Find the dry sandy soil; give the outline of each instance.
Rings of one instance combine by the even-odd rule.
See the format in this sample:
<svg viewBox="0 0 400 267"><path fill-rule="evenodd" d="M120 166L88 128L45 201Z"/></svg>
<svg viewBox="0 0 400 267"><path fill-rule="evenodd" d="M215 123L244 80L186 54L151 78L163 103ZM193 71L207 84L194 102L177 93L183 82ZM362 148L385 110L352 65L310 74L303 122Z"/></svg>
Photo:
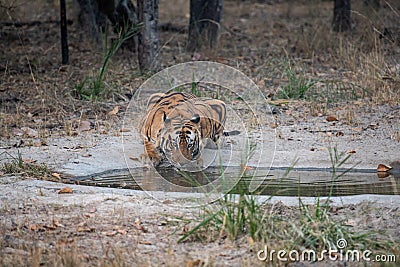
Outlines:
<svg viewBox="0 0 400 267"><path fill-rule="evenodd" d="M276 146L274 166L290 166L297 157L299 167L331 167L326 147L336 147L341 151L353 153L345 168L359 162L358 168L375 169L379 163L388 164L400 160L398 149L400 140L400 58L399 35L400 5L394 1L384 2L379 12L355 2L353 8L354 29L351 33L337 34L330 31L332 1L301 1L295 4L290 1L225 1L219 46L215 49L200 51L195 55L185 52L186 33L164 31L160 32L162 65L166 67L196 59L213 61L229 65L241 71L257 84L273 109L273 120L260 125L266 135L252 136L266 147ZM0 172L0 263L6 266L265 266L257 258L257 251L265 245L261 242L255 242L244 235L233 241L223 235L210 233L210 239L194 238L178 245L177 240L194 225L187 226L184 222L198 218L201 208L181 208L198 203L201 196L194 194L155 193L151 195L141 191L68 185L73 193L60 194L60 190L67 186L45 172L32 172L25 169L10 172L3 168ZM105 78L105 89L100 98L92 101L82 100L74 89L87 78L96 77L102 62L102 48L83 32L77 21L76 2L68 2L68 17L74 21L69 28L70 62L68 66L60 66L59 28L56 23L17 26L2 24L0 31L0 164L11 161L21 153L24 164L46 164L55 172L65 171L74 174L83 174L126 166L122 152L121 135L131 141L128 152L135 156L143 149L135 131L123 127L124 116L132 96L140 85L148 78L140 74L136 58L129 51L121 50L113 57ZM377 230L394 244L389 253L396 254L399 262L400 201L398 196L366 195L333 199L330 216L338 221L342 220L359 232ZM9 1L1 1L1 22L49 21L58 19L58 1L27 1L7 9ZM160 20L184 28L188 22L188 1L175 0L173 5L168 1L160 1ZM276 198L265 205L264 210L296 221L298 199ZM289 86L313 84L302 99L282 100L279 93ZM363 264L326 261L312 265L343 266ZM296 262L293 266L308 266L309 262ZM140 166L138 162L130 161L131 167ZM303 200L313 205L315 198ZM269 112L264 105L258 112ZM271 240L279 249L279 240ZM398 188L398 178L391 177Z"/></svg>

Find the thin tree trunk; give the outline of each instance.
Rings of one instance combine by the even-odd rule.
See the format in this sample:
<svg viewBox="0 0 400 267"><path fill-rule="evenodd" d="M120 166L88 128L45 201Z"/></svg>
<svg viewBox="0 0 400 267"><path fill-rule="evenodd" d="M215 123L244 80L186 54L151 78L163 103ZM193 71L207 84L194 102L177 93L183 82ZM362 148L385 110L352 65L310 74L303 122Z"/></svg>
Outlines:
<svg viewBox="0 0 400 267"><path fill-rule="evenodd" d="M61 35L61 43L62 59L62 63L63 65L68 64L69 60L68 42L67 35L67 26L66 7L66 1L64 0L60 0L60 15Z"/></svg>
<svg viewBox="0 0 400 267"><path fill-rule="evenodd" d="M351 7L350 0L335 0L334 3L334 7L333 26L333 30L337 32L341 32L348 31L351 29Z"/></svg>
<svg viewBox="0 0 400 267"><path fill-rule="evenodd" d="M139 66L142 73L148 72L149 71L154 72L160 70L159 49L158 22L158 0L137 0L138 19L141 24L138 37L138 54Z"/></svg>
<svg viewBox="0 0 400 267"><path fill-rule="evenodd" d="M115 33L127 33L131 30L136 28L138 24L137 11L131 0L115 0L117 1L109 0L97 0L98 6L100 11L106 15L109 20L112 24ZM138 42L137 35L135 35L130 38L124 42L123 47L133 52L137 52L137 44Z"/></svg>
<svg viewBox="0 0 400 267"><path fill-rule="evenodd" d="M189 28L188 45L187 47L188 51L195 51L199 49L204 46L211 48L215 47L217 42L219 25L222 17L222 7L223 5L222 0L190 0L190 17Z"/></svg>
<svg viewBox="0 0 400 267"><path fill-rule="evenodd" d="M99 11L98 4L96 0L77 0L80 6L79 21L81 25L85 28L87 34L89 34L93 39L100 40L100 30L105 30L106 19L105 15Z"/></svg>
<svg viewBox="0 0 400 267"><path fill-rule="evenodd" d="M116 31L119 32L122 30L124 31L128 30L137 24L138 22L136 11L136 9L130 0L117 0L116 2L108 0L97 0L99 10L106 15L111 22Z"/></svg>
<svg viewBox="0 0 400 267"><path fill-rule="evenodd" d="M104 30L106 23L106 19L109 19L113 27L116 32L120 32L137 24L137 19L136 10L134 6L130 0L77 0L80 6L80 10L79 19L80 23L86 28L88 33L97 39L99 36L100 30Z"/></svg>

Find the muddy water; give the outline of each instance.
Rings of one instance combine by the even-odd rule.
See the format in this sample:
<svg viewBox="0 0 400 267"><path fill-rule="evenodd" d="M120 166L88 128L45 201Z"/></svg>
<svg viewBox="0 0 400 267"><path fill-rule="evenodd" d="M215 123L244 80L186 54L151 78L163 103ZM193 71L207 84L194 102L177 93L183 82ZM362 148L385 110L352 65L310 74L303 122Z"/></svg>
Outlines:
<svg viewBox="0 0 400 267"><path fill-rule="evenodd" d="M260 168L243 170L239 168L227 167L223 168L209 168L202 172L193 173L181 172L173 168L161 168L151 170L143 168L113 170L91 175L71 178L64 181L68 183L78 183L82 185L111 187L153 191L186 192L212 192L216 193L237 192L243 189L250 183L255 183L259 186L255 193L259 194L277 196L326 196L330 195L339 196L366 194L395 195L400 195L400 180L399 173L393 173L384 178L379 178L375 170L361 169L352 170L340 176L345 170L336 170L336 177L330 169L310 168L303 168L293 169L288 172L287 168Z"/></svg>

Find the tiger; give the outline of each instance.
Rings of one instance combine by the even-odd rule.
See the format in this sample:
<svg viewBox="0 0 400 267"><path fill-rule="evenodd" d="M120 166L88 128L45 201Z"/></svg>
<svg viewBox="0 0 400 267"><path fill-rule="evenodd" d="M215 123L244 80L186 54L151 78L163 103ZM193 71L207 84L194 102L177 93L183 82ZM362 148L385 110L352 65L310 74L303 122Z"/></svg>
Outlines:
<svg viewBox="0 0 400 267"><path fill-rule="evenodd" d="M198 98L193 94L185 92L171 92L167 93L157 93L150 96L148 100L145 114L141 120L140 125L140 133L144 143L144 153L141 155L142 161L150 161L156 167L166 158L175 166L180 167L187 165L194 162L202 165L201 154L206 144L210 140L216 144L223 133L226 116L226 106L224 102L220 100L207 98Z"/></svg>

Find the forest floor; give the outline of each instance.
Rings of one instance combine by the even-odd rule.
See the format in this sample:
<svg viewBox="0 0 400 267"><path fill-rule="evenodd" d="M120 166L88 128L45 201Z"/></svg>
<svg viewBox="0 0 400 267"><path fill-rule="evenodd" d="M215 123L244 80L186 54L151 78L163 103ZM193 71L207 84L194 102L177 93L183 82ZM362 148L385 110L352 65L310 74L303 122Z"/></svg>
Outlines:
<svg viewBox="0 0 400 267"><path fill-rule="evenodd" d="M266 245L273 249L289 249L293 246L308 248L301 241L279 240L286 237L271 234L260 242L244 234L232 240L225 232L212 229L208 232L201 232L180 244L177 240L194 226L188 221L195 221L208 212L200 208L181 208L188 203L196 202L196 196L162 194L157 199L139 191L69 185L73 194L59 194L66 185L58 182L57 174L51 175L71 159L92 157L87 150L106 140L117 140L128 130L123 128L124 116L132 96L148 77L140 73L136 57L127 49L121 49L110 61L98 96L88 99L85 87L98 77L103 61L104 49L87 35L78 22L78 9L75 2L68 2L70 61L69 65L61 65L58 17L58 1L3 1L0 10L0 161L2 165L0 172L0 261L2 266L161 266L265 266L257 257L257 252ZM189 13L187 0L160 1L160 23L170 23L182 31L160 31L162 67L167 67L190 61L207 60L225 64L241 71L255 83L277 112L275 119L263 127L276 131L278 166L290 166L297 154L303 167L329 167L329 158L324 148L331 142L345 152L354 154L350 163L361 161L361 167L372 169L380 163L388 165L400 160L397 149L400 142L400 30L398 26L400 7L398 3L384 2L379 10L356 3L352 4L354 29L349 33L335 33L330 30L333 6L331 1L264 1L225 1L218 48L189 53L185 51ZM371 197L353 204L333 205L329 213L333 221L347 225L356 233L369 235L370 239L385 240L380 247L375 244L372 249L377 254L395 254L399 263L400 200L396 197L380 196L381 200ZM268 202L261 207L266 214L272 214L282 221L297 221L304 210L295 205ZM364 265L356 262L324 261L313 265L341 266ZM3 22L27 22L38 21L34 24L10 25ZM292 266L306 266L310 262L293 262ZM6 162L17 163L11 168L6 168ZM321 160L320 153L325 153L326 160ZM286 265L276 260L275 265ZM48 153L57 149L57 154Z"/></svg>

